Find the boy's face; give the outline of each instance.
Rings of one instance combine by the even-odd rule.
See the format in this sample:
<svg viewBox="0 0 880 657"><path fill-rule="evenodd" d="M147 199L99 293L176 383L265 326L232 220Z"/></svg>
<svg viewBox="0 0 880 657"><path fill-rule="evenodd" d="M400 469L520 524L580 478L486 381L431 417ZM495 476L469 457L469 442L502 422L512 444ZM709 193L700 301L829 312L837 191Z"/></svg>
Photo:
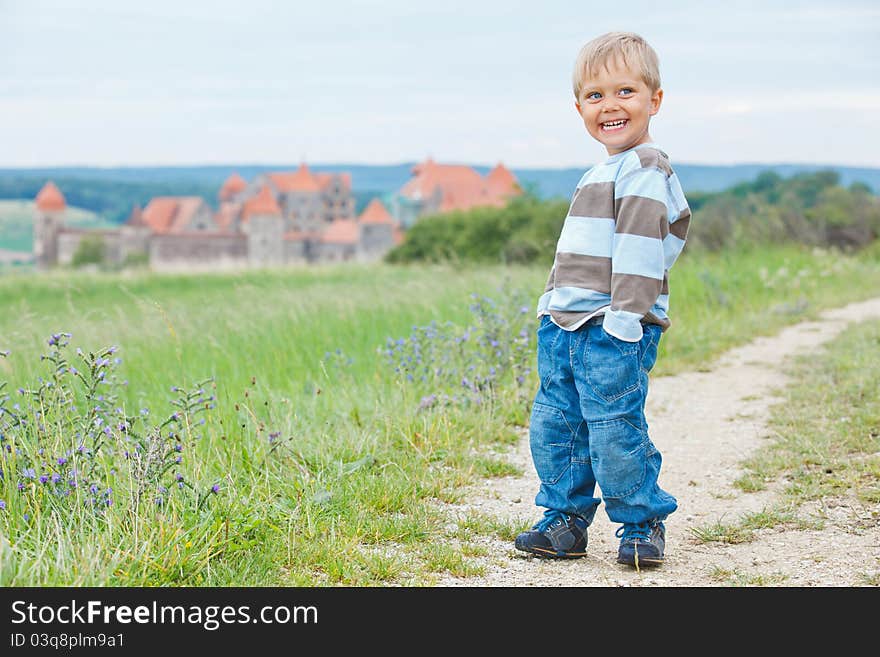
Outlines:
<svg viewBox="0 0 880 657"><path fill-rule="evenodd" d="M663 96L662 90L652 91L637 72L628 68L621 60L609 61L607 68L603 67L592 77L584 80L579 97L575 104L589 134L605 146L609 156L651 141L648 130L650 118L658 112Z"/></svg>

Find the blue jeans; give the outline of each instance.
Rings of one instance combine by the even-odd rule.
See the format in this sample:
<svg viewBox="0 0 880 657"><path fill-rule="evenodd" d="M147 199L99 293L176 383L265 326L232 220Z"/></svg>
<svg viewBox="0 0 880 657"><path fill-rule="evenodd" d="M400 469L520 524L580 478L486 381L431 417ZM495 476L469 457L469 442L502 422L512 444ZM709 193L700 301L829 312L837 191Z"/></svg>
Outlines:
<svg viewBox="0 0 880 657"><path fill-rule="evenodd" d="M609 518L615 523L640 523L655 519L662 520L677 508L677 500L657 485L662 457L649 438L644 409L648 386L648 375L656 360L661 326L644 324L642 341L631 343L617 339L604 331L599 317L575 331L562 330L544 314L537 330L539 388L532 408L530 426L530 444L533 461L541 483L534 503L550 512L558 511L579 515L591 523L600 501L595 495L596 484L600 488Z"/></svg>

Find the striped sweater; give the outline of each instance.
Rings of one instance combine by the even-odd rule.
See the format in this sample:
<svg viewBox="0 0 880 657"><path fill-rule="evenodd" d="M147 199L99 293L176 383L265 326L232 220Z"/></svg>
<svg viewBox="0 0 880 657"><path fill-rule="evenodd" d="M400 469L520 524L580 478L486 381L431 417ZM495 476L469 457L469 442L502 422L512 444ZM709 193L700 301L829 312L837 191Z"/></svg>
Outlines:
<svg viewBox="0 0 880 657"><path fill-rule="evenodd" d="M684 247L691 213L677 177L670 165L667 155L654 144L646 143L613 156L588 170L578 183L557 244L555 257L545 290L538 302L538 316L549 314L555 323L565 330L575 330L597 315L604 314L603 327L612 336L634 343L642 338L642 322L660 324L665 331L670 326L668 272Z"/></svg>

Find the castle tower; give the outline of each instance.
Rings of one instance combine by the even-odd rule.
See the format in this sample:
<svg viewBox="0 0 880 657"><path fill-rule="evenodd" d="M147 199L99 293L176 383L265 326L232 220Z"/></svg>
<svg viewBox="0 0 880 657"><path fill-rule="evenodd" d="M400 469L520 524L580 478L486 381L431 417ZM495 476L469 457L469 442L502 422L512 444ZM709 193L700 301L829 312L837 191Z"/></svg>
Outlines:
<svg viewBox="0 0 880 657"><path fill-rule="evenodd" d="M264 185L258 194L245 202L242 214L243 230L248 236L248 246L249 260L252 266L262 267L282 264L284 257L284 221L281 209L268 185Z"/></svg>
<svg viewBox="0 0 880 657"><path fill-rule="evenodd" d="M395 221L378 198L373 198L358 219L360 229L359 238L360 257L367 260L375 260L379 259L394 246L394 231Z"/></svg>
<svg viewBox="0 0 880 657"><path fill-rule="evenodd" d="M48 181L36 196L35 203L33 246L36 269L41 270L46 270L56 265L58 260L58 232L63 227L66 211L66 202L62 193L53 182Z"/></svg>

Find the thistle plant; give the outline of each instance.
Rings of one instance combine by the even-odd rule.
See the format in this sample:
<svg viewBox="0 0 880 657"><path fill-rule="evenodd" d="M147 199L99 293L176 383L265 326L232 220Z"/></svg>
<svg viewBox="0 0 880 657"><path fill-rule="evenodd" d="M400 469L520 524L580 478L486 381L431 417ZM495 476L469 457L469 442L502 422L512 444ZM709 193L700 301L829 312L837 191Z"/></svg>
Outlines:
<svg viewBox="0 0 880 657"><path fill-rule="evenodd" d="M494 400L502 389L513 389L517 395L526 396L533 353L532 328L534 317L521 292L501 287L499 301L475 293L471 295L471 319L464 328L449 322L441 324L434 321L425 326L414 326L407 338L388 338L381 352L388 367L392 369L402 384L413 386L425 393L420 397L420 408L427 409L439 404L478 404Z"/></svg>
<svg viewBox="0 0 880 657"><path fill-rule="evenodd" d="M14 400L5 382L0 382L0 495L4 515L16 511L26 522L47 511L70 513L84 509L100 519L124 502L124 511L138 513L147 496L156 507L163 507L171 495L185 496L179 508L198 510L220 487L203 484L197 487L189 481L184 464L185 446L196 440L195 428L205 421L196 416L212 408L214 397L204 391L209 379L198 384L191 391L176 386L172 387L177 396L169 402L174 411L154 424L148 408L129 414L120 399L127 382L118 378L117 366L122 362L114 345L97 351L70 350L71 333L59 332L47 338L48 351L40 359L47 371L31 385L19 387ZM7 358L9 351L0 351L0 356Z"/></svg>

